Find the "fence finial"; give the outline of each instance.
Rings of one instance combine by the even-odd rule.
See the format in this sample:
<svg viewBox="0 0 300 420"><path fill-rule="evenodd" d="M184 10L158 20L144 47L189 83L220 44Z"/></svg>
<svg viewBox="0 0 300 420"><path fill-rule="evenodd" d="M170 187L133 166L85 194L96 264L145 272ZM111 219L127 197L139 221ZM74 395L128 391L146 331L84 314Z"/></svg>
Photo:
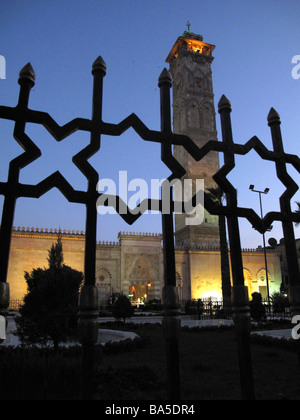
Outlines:
<svg viewBox="0 0 300 420"><path fill-rule="evenodd" d="M168 83L171 87L172 85L172 77L169 71L165 68L164 69L161 74L159 78L159 86L158 84L159 88L163 83Z"/></svg>
<svg viewBox="0 0 300 420"><path fill-rule="evenodd" d="M101 71L105 76L106 74L106 64L100 55L94 62L92 66L92 75L93 73L93 76L96 71Z"/></svg>
<svg viewBox="0 0 300 420"><path fill-rule="evenodd" d="M280 124L281 123L280 116L276 110L272 107L269 113L267 118L268 122L269 127L270 126L276 122Z"/></svg>
<svg viewBox="0 0 300 420"><path fill-rule="evenodd" d="M218 104L218 111L219 113L226 109L230 111L231 113L231 104L227 97L224 95L223 94Z"/></svg>
<svg viewBox="0 0 300 420"><path fill-rule="evenodd" d="M18 83L21 84L21 81L25 80L29 80L32 84L33 87L35 84L35 79L36 77L33 68L29 62L27 65L22 68L19 74L19 78Z"/></svg>

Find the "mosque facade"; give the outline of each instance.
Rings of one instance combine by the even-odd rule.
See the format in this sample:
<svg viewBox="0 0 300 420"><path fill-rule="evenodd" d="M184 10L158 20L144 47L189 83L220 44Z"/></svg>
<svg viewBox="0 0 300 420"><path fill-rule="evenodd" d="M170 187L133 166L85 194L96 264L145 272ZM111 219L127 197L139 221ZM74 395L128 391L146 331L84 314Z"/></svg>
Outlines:
<svg viewBox="0 0 300 420"><path fill-rule="evenodd" d="M163 261L162 238L160 234L148 233L120 232L118 239L114 242L98 242L96 254L96 283L99 293L99 305L105 305L113 294L123 294L130 297L133 301L152 299L161 300L163 281ZM221 275L221 261L219 248L194 246L190 248L176 247L176 270L178 293L181 300L211 298L215 300L222 300ZM18 227L13 230L8 278L11 296L11 306L16 302L20 303L27 291L27 285L24 278L24 271L31 272L33 268L47 267L48 251L57 239L58 231L45 229L22 228ZM249 289L249 294L258 291L265 297L267 292L266 277L263 253L261 249L244 249L243 255L245 282ZM84 266L85 237L83 232L61 231L64 254L64 264L83 272ZM280 290L281 278L280 253L274 250L267 249L269 281L271 294Z"/></svg>

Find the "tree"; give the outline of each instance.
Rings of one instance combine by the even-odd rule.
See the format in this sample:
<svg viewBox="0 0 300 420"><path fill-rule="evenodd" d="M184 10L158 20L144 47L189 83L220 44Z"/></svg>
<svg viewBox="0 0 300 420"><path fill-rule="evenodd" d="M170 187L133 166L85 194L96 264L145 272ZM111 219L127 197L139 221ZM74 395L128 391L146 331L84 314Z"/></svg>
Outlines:
<svg viewBox="0 0 300 420"><path fill-rule="evenodd" d="M288 298L285 294L277 292L277 293L272 294L271 298L271 302L273 311L273 313L284 313L286 309L290 307L290 303Z"/></svg>
<svg viewBox="0 0 300 420"><path fill-rule="evenodd" d="M130 300L125 296L123 295L122 294L114 304L112 313L114 318L119 319L123 319L125 325L126 318L131 318L134 314L134 309L131 304Z"/></svg>
<svg viewBox="0 0 300 420"><path fill-rule="evenodd" d="M64 259L63 252L63 248L61 236L59 233L56 244L52 244L51 248L48 252L49 255L47 259L49 266L50 269L58 270L62 268L63 266Z"/></svg>
<svg viewBox="0 0 300 420"><path fill-rule="evenodd" d="M250 303L250 310L251 318L259 324L260 323L262 319L266 317L266 311L265 307L262 302L262 297L260 293L256 292L252 294L252 300Z"/></svg>
<svg viewBox="0 0 300 420"><path fill-rule="evenodd" d="M28 292L24 300L24 304L20 310L21 317L16 318L17 329L17 333L20 339L23 344L37 344L48 345L50 341L53 344L56 351L61 342L65 342L74 337L77 331L77 320L79 289L83 279L83 273L73 269L63 264L63 249L60 235L57 241L48 252L48 258L49 268L38 268L33 270L31 274L25 271L25 277L28 287Z"/></svg>
<svg viewBox="0 0 300 420"><path fill-rule="evenodd" d="M231 280L229 259L228 244L227 240L226 221L226 217L223 215L219 215L219 231L220 241L221 263L222 287L223 300L225 308L229 309L231 304ZM224 194L220 187L216 188L212 188L208 189L210 198L217 203L222 203L225 195Z"/></svg>

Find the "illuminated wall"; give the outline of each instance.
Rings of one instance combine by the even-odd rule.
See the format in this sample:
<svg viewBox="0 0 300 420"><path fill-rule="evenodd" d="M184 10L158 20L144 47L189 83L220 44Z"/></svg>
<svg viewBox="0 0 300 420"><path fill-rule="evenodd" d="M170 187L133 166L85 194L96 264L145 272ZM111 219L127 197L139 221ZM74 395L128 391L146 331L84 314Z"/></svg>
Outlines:
<svg viewBox="0 0 300 420"><path fill-rule="evenodd" d="M197 250L193 251L189 251L191 280L191 295L192 299L207 298L211 298L222 299L221 272L221 260L219 251L214 251ZM264 299L267 297L267 283L264 256L263 251L251 250L245 250L243 253L243 258L245 285L248 286L250 301L252 293L257 292L261 293ZM282 279L279 253L268 250L267 254L268 264L268 275L270 295L280 290Z"/></svg>
<svg viewBox="0 0 300 420"><path fill-rule="evenodd" d="M146 233L134 233L122 232L116 242L101 242L97 244L96 259L96 283L99 293L99 304L106 304L112 293L122 293L128 296L131 286L144 287L150 299L160 299L164 282L162 242L162 235ZM221 265L220 252L216 250L194 249L190 250L176 249L176 276L179 298L185 300L203 298L221 299L222 294L221 283ZM28 290L24 277L24 271L30 272L35 268L48 266L47 258L49 250L57 238L57 232L53 231L31 230L20 229L13 232L8 276L11 294L11 300L22 299ZM249 295L256 291L266 295L266 276L263 251L245 250L243 255L245 282L249 289ZM62 238L65 264L80 271L84 271L84 256L85 238L82 232L62 232ZM281 280L280 253L268 251L268 267L271 293L280 290Z"/></svg>
<svg viewBox="0 0 300 420"><path fill-rule="evenodd" d="M48 268L48 263L47 259L49 250L54 242L56 242L58 233L54 230L32 229L18 228L13 231L8 273L8 281L10 285L10 295L11 299L22 299L27 292L27 285L23 275L25 271L30 272L35 268ZM81 233L73 231L62 233L62 239L64 255L64 263L69 266L83 272L84 261L85 236Z"/></svg>

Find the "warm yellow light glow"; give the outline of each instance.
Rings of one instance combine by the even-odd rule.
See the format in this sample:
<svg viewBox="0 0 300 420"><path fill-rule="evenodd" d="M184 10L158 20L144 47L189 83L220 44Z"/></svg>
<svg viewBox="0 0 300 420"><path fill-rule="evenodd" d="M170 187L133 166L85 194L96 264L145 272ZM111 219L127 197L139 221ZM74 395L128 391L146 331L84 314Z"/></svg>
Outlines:
<svg viewBox="0 0 300 420"><path fill-rule="evenodd" d="M183 48L193 52L196 53L202 54L207 56L211 56L213 50L214 50L215 46L196 39L192 39L184 37L179 37L175 44L174 45L166 61L170 62L177 58L179 51Z"/></svg>
<svg viewBox="0 0 300 420"><path fill-rule="evenodd" d="M204 293L200 296L198 297L201 299L207 299L218 300L222 300L222 294L219 292L215 290L211 290Z"/></svg>

